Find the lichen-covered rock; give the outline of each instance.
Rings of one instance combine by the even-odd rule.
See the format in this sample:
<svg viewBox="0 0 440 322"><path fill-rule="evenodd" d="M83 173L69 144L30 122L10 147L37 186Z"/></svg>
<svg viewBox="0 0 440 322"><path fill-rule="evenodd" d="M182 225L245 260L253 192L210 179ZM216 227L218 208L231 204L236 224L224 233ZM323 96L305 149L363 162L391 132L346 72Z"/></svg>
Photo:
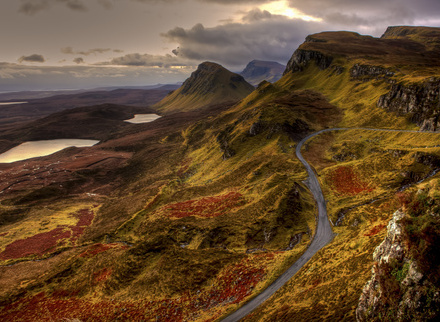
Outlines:
<svg viewBox="0 0 440 322"><path fill-rule="evenodd" d="M353 78L365 80L378 79L385 79L394 76L394 72L390 70L380 66L364 65L359 64L355 64L350 70L350 76Z"/></svg>
<svg viewBox="0 0 440 322"><path fill-rule="evenodd" d="M436 131L440 129L440 79L436 78L431 78L419 83L413 83L408 85L400 84L402 83L392 85L390 91L386 94L381 96L377 104L378 106L387 110L395 112L399 115L410 115L410 120L421 127L421 130L428 131Z"/></svg>
<svg viewBox="0 0 440 322"><path fill-rule="evenodd" d="M438 288L424 276L416 261L410 257L403 225L401 220L406 216L402 211L396 211L387 228L387 235L384 240L375 250L373 254L374 264L372 270L372 277L363 288L356 311L356 321L426 321L434 319L439 316L438 309L440 302L440 293Z"/></svg>
<svg viewBox="0 0 440 322"><path fill-rule="evenodd" d="M404 249L402 243L403 236L402 227L399 222L406 215L402 212L396 211L393 216L387 227L387 235L385 239L375 250L373 254L373 259L380 264L384 262L387 263L392 259L395 259L401 261L404 255Z"/></svg>

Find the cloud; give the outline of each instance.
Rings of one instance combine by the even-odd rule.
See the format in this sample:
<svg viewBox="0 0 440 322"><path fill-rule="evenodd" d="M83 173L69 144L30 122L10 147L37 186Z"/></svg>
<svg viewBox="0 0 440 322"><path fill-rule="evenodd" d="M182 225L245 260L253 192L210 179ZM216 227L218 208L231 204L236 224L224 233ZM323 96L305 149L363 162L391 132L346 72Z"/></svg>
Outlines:
<svg viewBox="0 0 440 322"><path fill-rule="evenodd" d="M195 67L170 68L161 68L137 66L128 66L124 67L77 65L71 66L35 66L0 62L0 88L4 91L33 90L45 90L66 89L93 88L99 86L121 86L144 85L163 83L174 83L184 81L191 73Z"/></svg>
<svg viewBox="0 0 440 322"><path fill-rule="evenodd" d="M323 25L315 22L308 22L298 19L289 19L285 17L267 14L263 11L251 11L243 19L250 23L229 23L206 29L201 23L190 29L177 27L161 35L170 42L178 44L178 48L173 51L178 57L197 60L212 60L230 66L241 66L253 59L271 60L281 62L287 62L293 52L304 40L307 35L322 30Z"/></svg>
<svg viewBox="0 0 440 322"><path fill-rule="evenodd" d="M270 12L257 8L248 12L242 17L242 21L248 23L254 22L267 19L271 19L273 16Z"/></svg>
<svg viewBox="0 0 440 322"><path fill-rule="evenodd" d="M108 52L121 53L124 51L119 49L103 48L98 48L90 49L86 51L75 51L72 47L68 46L69 47L65 47L61 48L61 52L64 54L80 55L87 56L93 54L102 54Z"/></svg>
<svg viewBox="0 0 440 322"><path fill-rule="evenodd" d="M351 26L355 28L359 26L368 27L372 27L376 26L376 29L382 29L387 26L394 25L412 24L420 19L425 19L437 17L438 18L440 10L440 1L436 0L389 0L385 1L381 0L372 0L368 1L362 0L289 0L290 6L299 10L306 14L321 18L330 23L334 23L341 25Z"/></svg>
<svg viewBox="0 0 440 322"><path fill-rule="evenodd" d="M51 8L54 5L63 5L70 9L75 11L82 12L87 11L87 8L85 4L82 0L21 0L21 5L19 9L19 12L30 15L36 14L37 12Z"/></svg>
<svg viewBox="0 0 440 322"><path fill-rule="evenodd" d="M239 4L257 4L268 3L277 1L279 0L200 0L198 1L210 3L227 4L227 5L232 4L234 5Z"/></svg>
<svg viewBox="0 0 440 322"><path fill-rule="evenodd" d="M42 55L36 54L31 54L33 55L25 56L21 56L18 60L20 63L25 62L33 62L44 63L45 61L44 57Z"/></svg>
<svg viewBox="0 0 440 322"><path fill-rule="evenodd" d="M84 59L80 57L76 57L78 58L74 58L73 61L74 62L77 64L81 64L84 63Z"/></svg>
<svg viewBox="0 0 440 322"><path fill-rule="evenodd" d="M189 59L174 56L170 55L154 55L146 54L132 53L120 57L114 58L109 62L99 63L99 65L107 65L130 66L141 66L152 67L169 68L171 67L196 66L197 62L192 61Z"/></svg>
<svg viewBox="0 0 440 322"><path fill-rule="evenodd" d="M33 15L39 12L52 8L53 6L60 5L77 12L84 12L88 10L88 6L93 0L20 0L21 2L19 12L29 15ZM241 5L246 4L259 5L265 3L269 3L278 0L192 0L194 1L227 5ZM132 2L136 2L146 4L175 3L185 1L191 1L189 0L129 0ZM123 2L128 0L95 0L95 2L104 8L109 9L113 8L113 2Z"/></svg>

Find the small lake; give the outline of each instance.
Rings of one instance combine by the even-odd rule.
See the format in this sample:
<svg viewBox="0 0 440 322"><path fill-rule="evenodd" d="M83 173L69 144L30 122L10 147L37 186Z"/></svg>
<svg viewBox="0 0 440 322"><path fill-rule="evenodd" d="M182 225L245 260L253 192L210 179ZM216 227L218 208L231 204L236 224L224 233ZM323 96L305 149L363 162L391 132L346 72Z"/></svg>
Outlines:
<svg viewBox="0 0 440 322"><path fill-rule="evenodd" d="M74 146L77 147L90 147L100 142L96 140L70 139L56 139L58 140L53 140L31 141L23 143L11 149L0 155L0 163L10 163L27 159L37 157L46 156L61 150L65 148Z"/></svg>
<svg viewBox="0 0 440 322"><path fill-rule="evenodd" d="M153 121L161 117L161 116L154 114L136 114L133 119L125 120L125 122L134 123L132 124L148 123Z"/></svg>
<svg viewBox="0 0 440 322"><path fill-rule="evenodd" d="M0 106L13 105L21 104L25 104L29 102L0 102Z"/></svg>

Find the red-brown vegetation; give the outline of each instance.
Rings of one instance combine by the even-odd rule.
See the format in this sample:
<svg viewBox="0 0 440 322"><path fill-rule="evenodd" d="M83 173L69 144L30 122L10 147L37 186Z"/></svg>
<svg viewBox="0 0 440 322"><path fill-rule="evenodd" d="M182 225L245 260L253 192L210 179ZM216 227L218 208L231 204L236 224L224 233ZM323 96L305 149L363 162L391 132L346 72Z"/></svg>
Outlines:
<svg viewBox="0 0 440 322"><path fill-rule="evenodd" d="M367 183L361 180L352 168L345 166L339 167L330 174L329 178L333 187L339 195L353 195L358 194L364 192L369 192L373 191L373 187L372 187Z"/></svg>
<svg viewBox="0 0 440 322"><path fill-rule="evenodd" d="M50 231L42 233L23 239L17 240L6 246L4 251L0 253L0 260L16 259L34 255L41 256L52 252L56 250L57 246L65 245L69 241L73 243L82 235L84 231L91 223L94 217L94 213L87 209L83 209L72 215L79 219L75 226L70 226L62 225Z"/></svg>
<svg viewBox="0 0 440 322"><path fill-rule="evenodd" d="M91 225L92 221L93 221L94 215L93 211L92 211L88 209L83 209L74 214L74 216L79 219L77 224L76 225L71 227L72 231L72 237L71 241L74 242L81 236L86 228Z"/></svg>
<svg viewBox="0 0 440 322"><path fill-rule="evenodd" d="M196 200L191 200L173 204L166 206L162 209L169 217L182 218L192 216L197 216L207 218L211 218L219 216L225 213L229 209L236 208L244 202L243 197L239 192L230 192L229 193L222 195L210 197L206 197Z"/></svg>
<svg viewBox="0 0 440 322"><path fill-rule="evenodd" d="M94 273L93 276L93 283L95 284L106 281L111 275L113 271L111 268L104 268Z"/></svg>
<svg viewBox="0 0 440 322"><path fill-rule="evenodd" d="M381 225L376 226L371 229L368 233L364 234L364 236L372 236L376 235L383 230L386 226L385 224L381 224Z"/></svg>
<svg viewBox="0 0 440 322"><path fill-rule="evenodd" d="M91 246L85 251L79 255L79 257L88 258L94 257L96 255L104 252L110 249L120 247L118 248L125 249L129 247L127 246L114 243L110 244L104 244L98 243Z"/></svg>
<svg viewBox="0 0 440 322"><path fill-rule="evenodd" d="M65 227L60 227L44 233L37 234L28 238L14 241L14 242L6 246L5 250L0 253L0 259L4 260L21 258L33 255L37 255L41 256L45 254L55 250L59 242L63 240L71 237L71 231L66 229Z"/></svg>
<svg viewBox="0 0 440 322"><path fill-rule="evenodd" d="M127 302L119 302L107 300L97 302L79 298L77 292L58 290L50 295L43 293L21 299L4 307L0 311L0 321L32 321L77 319L83 321L111 321L121 319L125 321L155 320L160 321L179 321L190 320L197 317L203 311L212 313L212 317L218 317L219 313L216 309L230 303L239 303L245 299L265 276L267 264L275 258L275 254L267 253L247 257L227 268L220 274L214 286L191 293L187 292L180 297L173 298ZM93 274L93 283L104 283L112 275L112 269L104 268Z"/></svg>

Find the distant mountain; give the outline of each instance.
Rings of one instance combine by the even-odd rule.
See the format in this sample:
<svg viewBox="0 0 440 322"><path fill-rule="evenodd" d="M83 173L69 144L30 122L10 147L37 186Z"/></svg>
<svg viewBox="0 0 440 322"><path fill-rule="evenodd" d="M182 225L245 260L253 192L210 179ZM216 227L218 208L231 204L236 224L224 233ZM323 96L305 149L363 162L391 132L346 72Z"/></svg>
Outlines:
<svg viewBox="0 0 440 322"><path fill-rule="evenodd" d="M68 95L84 93L88 92L107 91L111 91L119 89L146 90L158 89L165 90L174 90L180 87L181 83L179 84L161 84L142 86L124 86L102 87L89 89L69 90L58 90L36 91L24 91L8 92L0 93L0 102L16 100L22 101L25 100L46 98L59 95Z"/></svg>
<svg viewBox="0 0 440 322"><path fill-rule="evenodd" d="M171 93L161 101L152 107L164 112L190 111L200 108L200 107L237 101L241 100L253 91L254 87L250 84L241 76L231 72L220 65L210 62L204 62L198 66L198 68L183 84L179 89Z"/></svg>
<svg viewBox="0 0 440 322"><path fill-rule="evenodd" d="M264 80L271 82L274 82L280 79L282 76L286 66L276 62L268 61L252 60L240 74L250 83L253 85L257 85Z"/></svg>

